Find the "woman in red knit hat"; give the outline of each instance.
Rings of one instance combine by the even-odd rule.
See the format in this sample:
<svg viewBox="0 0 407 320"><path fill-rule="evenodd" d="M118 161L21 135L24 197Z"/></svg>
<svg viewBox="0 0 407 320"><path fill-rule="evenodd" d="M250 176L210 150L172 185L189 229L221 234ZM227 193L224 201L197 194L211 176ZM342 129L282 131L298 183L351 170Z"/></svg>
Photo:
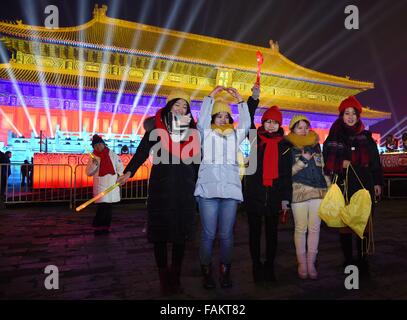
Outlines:
<svg viewBox="0 0 407 320"><path fill-rule="evenodd" d="M281 203L279 177L279 153L278 144L283 138L284 132L281 126L282 122L282 114L277 106L272 106L265 111L261 119L261 125L257 131L257 138L251 141L251 149L250 161L257 161L257 171L252 175L245 176L245 205L248 217L249 226L250 250L252 261L252 269L254 281L258 284L264 280L268 282L275 280L274 269L274 262L277 246L277 232L279 212L281 208ZM248 105L251 118L251 129L256 129L254 122L254 117L256 109L259 103L259 96L260 90L258 84L252 88L253 94L248 100ZM262 222L264 218L265 228L266 252L266 259L264 263L261 260L261 238ZM252 150L257 147L257 152ZM256 155L258 159L253 159Z"/></svg>
<svg viewBox="0 0 407 320"><path fill-rule="evenodd" d="M342 186L345 178L345 169L351 164L366 189L370 192L372 199L376 196L380 196L383 183L383 177L377 145L373 139L370 131L366 130L364 125L361 120L362 106L358 100L353 96L351 96L342 101L339 107L339 117L332 125L328 137L324 143L323 153L326 164L324 169L326 174L331 176L338 175L338 185ZM357 240L358 259L355 262L353 258L352 237L352 230L346 227L340 229L340 241L345 260L343 266L356 263L362 275L368 275L368 266L366 258L369 240L369 235L365 235L366 239L362 240L357 236ZM355 193L362 188L360 183L353 170L349 170L348 193L349 198Z"/></svg>

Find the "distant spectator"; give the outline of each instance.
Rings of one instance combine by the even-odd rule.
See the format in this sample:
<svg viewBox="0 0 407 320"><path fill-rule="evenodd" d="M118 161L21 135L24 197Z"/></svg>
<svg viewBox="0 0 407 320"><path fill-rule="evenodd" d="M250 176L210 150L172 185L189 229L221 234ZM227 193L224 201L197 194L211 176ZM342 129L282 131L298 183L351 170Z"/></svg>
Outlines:
<svg viewBox="0 0 407 320"><path fill-rule="evenodd" d="M26 185L26 178L27 180L28 185L30 185L30 176L31 176L30 172L32 169L32 167L28 161L29 160L24 160L24 164L21 167L21 174L22 178L21 185L22 187Z"/></svg>
<svg viewBox="0 0 407 320"><path fill-rule="evenodd" d="M395 138L394 135L391 134L386 137L385 148L386 146L386 152L392 152L397 151L398 147L398 139Z"/></svg>
<svg viewBox="0 0 407 320"><path fill-rule="evenodd" d="M0 154L1 159L0 162L1 166L1 170L0 177L1 175L0 181L1 179L0 188L0 196L4 201L7 187L7 184L8 178L11 174L10 161L11 156L12 158L12 152L8 151L1 155Z"/></svg>
<svg viewBox="0 0 407 320"><path fill-rule="evenodd" d="M121 149L120 154L129 154L129 149L127 145L124 145Z"/></svg>
<svg viewBox="0 0 407 320"><path fill-rule="evenodd" d="M401 146L403 151L406 152L407 152L407 132L404 132L402 136L402 146Z"/></svg>

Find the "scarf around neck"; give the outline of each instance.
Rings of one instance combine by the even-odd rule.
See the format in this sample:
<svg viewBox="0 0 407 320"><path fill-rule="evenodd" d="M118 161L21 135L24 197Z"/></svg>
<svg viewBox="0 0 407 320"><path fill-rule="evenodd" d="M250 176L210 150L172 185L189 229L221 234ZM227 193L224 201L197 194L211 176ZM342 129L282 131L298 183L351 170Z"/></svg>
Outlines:
<svg viewBox="0 0 407 320"><path fill-rule="evenodd" d="M327 139L324 145L326 157L324 170L326 175L339 174L343 172L343 161L346 160L351 161L352 166L360 166L365 167L369 165L370 159L368 143L369 143L365 134L363 134L365 127L360 119L354 126L348 126L343 122L342 118L338 118L332 125Z"/></svg>
<svg viewBox="0 0 407 320"><path fill-rule="evenodd" d="M298 135L292 132L289 133L286 137L286 139L290 142L297 148L302 149L307 146L313 146L317 144L319 139L318 135L312 130L310 130L308 134L305 136Z"/></svg>
<svg viewBox="0 0 407 320"><path fill-rule="evenodd" d="M101 159L100 164L99 172L99 176L102 177L108 174L114 175L116 173L114 168L109 154L110 150L106 145L102 152L99 152L95 150L92 153Z"/></svg>
<svg viewBox="0 0 407 320"><path fill-rule="evenodd" d="M273 180L278 178L279 164L278 143L283 139L284 131L279 129L278 132L270 133L265 130L262 125L257 131L259 139L259 144L261 148L264 148L264 152L262 161L263 167L263 186L273 186Z"/></svg>
<svg viewBox="0 0 407 320"><path fill-rule="evenodd" d="M162 145L165 150L170 153L176 156L182 160L189 158L193 158L200 153L200 139L198 134L194 127L194 123L192 119L188 127L183 129L183 132L185 140L175 141L171 138L171 133L169 130L173 131L174 127L169 129L169 122L163 119L162 113L164 108L158 110L155 117L155 128L165 130L165 134L160 136ZM188 145L189 151L186 155L183 151ZM189 131L189 128L194 129Z"/></svg>

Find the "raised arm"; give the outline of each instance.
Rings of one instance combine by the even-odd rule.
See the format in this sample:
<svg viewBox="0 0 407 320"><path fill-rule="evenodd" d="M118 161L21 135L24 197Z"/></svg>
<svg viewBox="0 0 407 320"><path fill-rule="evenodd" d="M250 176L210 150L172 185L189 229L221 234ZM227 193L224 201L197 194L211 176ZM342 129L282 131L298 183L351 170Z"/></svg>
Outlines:
<svg viewBox="0 0 407 320"><path fill-rule="evenodd" d="M250 115L251 124L250 129L256 129L256 127L254 121L255 113L257 108L259 104L259 100L260 88L259 86L255 84L251 90L252 90L252 95L248 98L247 103Z"/></svg>
<svg viewBox="0 0 407 320"><path fill-rule="evenodd" d="M234 88L227 88L226 91L234 97L238 104L239 122L237 129L237 134L238 144L240 144L245 138L246 137L251 125L250 115L247 103L243 101L242 97L241 96L238 91Z"/></svg>
<svg viewBox="0 0 407 320"><path fill-rule="evenodd" d="M215 95L220 92L224 90L224 86L218 86L214 88L214 89L208 96L204 98L201 108L197 126L198 129L202 135L205 130L210 128L211 124L211 115L213 106L215 99Z"/></svg>
<svg viewBox="0 0 407 320"><path fill-rule="evenodd" d="M251 128L251 124L250 115L247 103L243 101L239 103L238 102L239 121L238 128L237 126L238 132L237 131L238 142L239 144L244 140L248 133L250 128Z"/></svg>
<svg viewBox="0 0 407 320"><path fill-rule="evenodd" d="M202 133L207 129L209 129L211 125L211 115L214 102L214 98L210 97L211 96L206 96L203 101L201 108L197 125L198 130Z"/></svg>

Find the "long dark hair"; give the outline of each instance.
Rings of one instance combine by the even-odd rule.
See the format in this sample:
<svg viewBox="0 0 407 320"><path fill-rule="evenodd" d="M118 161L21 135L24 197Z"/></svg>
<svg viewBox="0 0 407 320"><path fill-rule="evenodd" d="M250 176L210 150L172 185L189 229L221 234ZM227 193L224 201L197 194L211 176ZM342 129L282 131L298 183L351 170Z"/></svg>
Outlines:
<svg viewBox="0 0 407 320"><path fill-rule="evenodd" d="M178 100L183 99L181 98L178 98L170 100L162 110L161 115L162 119L165 123L169 122L167 120L169 116L169 112L170 113L173 106ZM190 104L186 101L187 106L187 110L186 114L191 114L191 120L189 126L191 128L196 128L196 123L191 112Z"/></svg>
<svg viewBox="0 0 407 320"><path fill-rule="evenodd" d="M361 113L356 109L357 108L351 107L353 108L358 119L358 121L359 121ZM344 109L342 112L340 112L339 116L342 120L345 112L345 111Z"/></svg>

